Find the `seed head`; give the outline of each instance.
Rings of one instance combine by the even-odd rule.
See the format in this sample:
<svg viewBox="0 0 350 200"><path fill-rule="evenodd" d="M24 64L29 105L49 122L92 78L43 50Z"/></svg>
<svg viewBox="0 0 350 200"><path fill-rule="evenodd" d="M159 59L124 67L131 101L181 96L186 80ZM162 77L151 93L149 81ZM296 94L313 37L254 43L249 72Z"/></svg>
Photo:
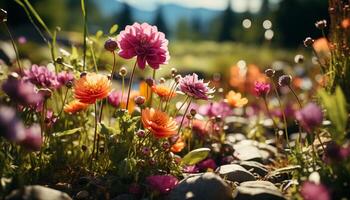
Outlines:
<svg viewBox="0 0 350 200"><path fill-rule="evenodd" d="M109 39L105 42L104 47L107 51L114 52L117 48L118 46L117 41L115 41L115 40L111 38Z"/></svg>
<svg viewBox="0 0 350 200"><path fill-rule="evenodd" d="M319 20L321 21L317 21L315 24L316 28L317 28L321 30L327 27L327 21L325 20Z"/></svg>
<svg viewBox="0 0 350 200"><path fill-rule="evenodd" d="M265 75L270 78L272 78L275 74L275 70L274 70L270 68L269 68L265 70Z"/></svg>
<svg viewBox="0 0 350 200"><path fill-rule="evenodd" d="M121 67L119 71L119 75L123 77L125 77L127 75L127 71L126 67Z"/></svg>
<svg viewBox="0 0 350 200"><path fill-rule="evenodd" d="M299 54L295 56L294 59L295 63L300 64L304 62L304 56L300 54Z"/></svg>
<svg viewBox="0 0 350 200"><path fill-rule="evenodd" d="M314 41L315 40L310 37L307 37L304 41L304 46L307 47L311 47L313 45Z"/></svg>
<svg viewBox="0 0 350 200"><path fill-rule="evenodd" d="M289 86L291 84L292 80L292 76L290 75L282 75L281 77L280 75L278 82L279 86L283 87L284 86Z"/></svg>
<svg viewBox="0 0 350 200"><path fill-rule="evenodd" d="M140 106L144 104L146 99L144 98L146 97L141 96L137 96L134 100L137 105Z"/></svg>

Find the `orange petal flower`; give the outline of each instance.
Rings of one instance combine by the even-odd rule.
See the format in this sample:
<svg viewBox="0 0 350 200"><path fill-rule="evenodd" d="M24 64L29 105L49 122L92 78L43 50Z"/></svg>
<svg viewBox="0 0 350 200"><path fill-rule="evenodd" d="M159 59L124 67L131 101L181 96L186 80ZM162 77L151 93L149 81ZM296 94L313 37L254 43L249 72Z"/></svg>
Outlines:
<svg viewBox="0 0 350 200"><path fill-rule="evenodd" d="M186 144L185 143L182 138L180 138L175 142L177 143L173 144L170 150L174 153L177 153L182 151Z"/></svg>
<svg viewBox="0 0 350 200"><path fill-rule="evenodd" d="M228 91L230 92L226 95L226 99L227 103L233 107L242 107L248 103L248 99L246 98L242 98L241 93L237 93L233 91Z"/></svg>
<svg viewBox="0 0 350 200"><path fill-rule="evenodd" d="M74 87L74 97L83 103L92 104L96 102L96 100L98 100L106 98L111 90L111 83L107 76L99 74L93 73L89 73L87 74L76 81Z"/></svg>
<svg viewBox="0 0 350 200"><path fill-rule="evenodd" d="M176 121L175 121L165 113L158 110L156 110L152 108L147 108L142 111L142 115L141 119L144 127L145 128L151 131L156 138L166 138L176 134L177 130L177 126Z"/></svg>
<svg viewBox="0 0 350 200"><path fill-rule="evenodd" d="M158 95L162 100L167 100L172 98L176 96L176 95L175 91L172 91L171 88L169 88L163 85L153 85L152 87L152 91Z"/></svg>
<svg viewBox="0 0 350 200"><path fill-rule="evenodd" d="M350 18L345 18L347 19L342 20L341 25L343 29L348 29L350 26Z"/></svg>
<svg viewBox="0 0 350 200"><path fill-rule="evenodd" d="M73 101L69 103L64 106L64 112L68 113L73 114L80 111L84 110L90 105L88 104L82 103L78 100L73 100Z"/></svg>

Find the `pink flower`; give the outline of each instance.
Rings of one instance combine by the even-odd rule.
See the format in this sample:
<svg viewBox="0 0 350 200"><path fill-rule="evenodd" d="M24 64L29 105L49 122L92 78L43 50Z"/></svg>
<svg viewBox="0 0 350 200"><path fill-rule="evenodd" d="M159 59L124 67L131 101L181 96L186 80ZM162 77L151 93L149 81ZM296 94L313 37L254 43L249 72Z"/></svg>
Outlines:
<svg viewBox="0 0 350 200"><path fill-rule="evenodd" d="M112 106L117 108L119 105L121 101L121 93L116 91L112 91L114 92L111 92L107 98L108 98L108 101Z"/></svg>
<svg viewBox="0 0 350 200"><path fill-rule="evenodd" d="M26 130L26 134L25 138L20 144L29 150L35 151L39 151L41 147L42 143L41 130L40 126L38 124L34 124L36 125L33 125L29 128Z"/></svg>
<svg viewBox="0 0 350 200"><path fill-rule="evenodd" d="M212 159L207 159L205 160L204 160L197 164L198 168L202 171L205 171L210 168L210 169L214 170L218 167L217 166L214 160Z"/></svg>
<svg viewBox="0 0 350 200"><path fill-rule="evenodd" d="M323 161L328 164L335 164L347 159L350 155L350 147L344 147L337 144L336 142L332 141L331 142L327 144L325 151L323 155Z"/></svg>
<svg viewBox="0 0 350 200"><path fill-rule="evenodd" d="M25 129L23 124L17 116L15 111L12 107L1 106L0 109L0 130L1 128L0 136L2 136L8 140L11 141L16 142L20 142L24 140L26 136L25 135Z"/></svg>
<svg viewBox="0 0 350 200"><path fill-rule="evenodd" d="M39 87L46 88L55 89L59 87L60 85L60 83L58 82L56 74L48 69L47 67L43 66L33 65L29 70L25 70L23 79L26 80L30 81L30 82Z"/></svg>
<svg viewBox="0 0 350 200"><path fill-rule="evenodd" d="M218 117L216 116L226 117L233 114L231 113L233 113L231 108L226 102L222 101L218 102L215 102L203 105L199 107L199 113L206 116L211 117Z"/></svg>
<svg viewBox="0 0 350 200"><path fill-rule="evenodd" d="M209 83L204 83L203 79L198 79L198 75L194 73L191 75L187 75L184 77L180 79L179 85L181 92L185 93L187 95L196 99L208 100L208 99L212 97L210 96L215 90L211 88L208 87Z"/></svg>
<svg viewBox="0 0 350 200"><path fill-rule="evenodd" d="M302 184L301 191L301 195L304 199L305 200L331 200L330 195L328 190L324 185L320 184L319 185L311 182L305 182Z"/></svg>
<svg viewBox="0 0 350 200"><path fill-rule="evenodd" d="M178 183L178 179L175 177L171 175L154 175L152 176L148 176L146 179L147 182L153 190L155 190L162 194L166 194L170 192Z"/></svg>
<svg viewBox="0 0 350 200"><path fill-rule="evenodd" d="M268 83L260 82L256 81L258 82L255 82L254 88L255 94L259 97L263 97L264 99L269 92L270 90L270 84Z"/></svg>
<svg viewBox="0 0 350 200"><path fill-rule="evenodd" d="M158 31L156 26L152 26L146 23L141 24L135 23L132 25L126 26L125 30L121 31L117 38L117 42L120 50L119 49L118 55L126 59L130 59L136 56L139 68L144 69L147 63L152 69L158 69L160 64L167 64L170 57L168 50L168 41L165 37L164 33Z"/></svg>
<svg viewBox="0 0 350 200"><path fill-rule="evenodd" d="M57 79L61 86L66 85L68 84L66 83L72 82L74 80L74 76L71 72L63 71L61 72L57 75Z"/></svg>
<svg viewBox="0 0 350 200"><path fill-rule="evenodd" d="M308 132L311 132L313 129L322 124L323 118L323 114L321 108L317 105L313 103L308 103L305 107L295 113L296 118L304 129Z"/></svg>

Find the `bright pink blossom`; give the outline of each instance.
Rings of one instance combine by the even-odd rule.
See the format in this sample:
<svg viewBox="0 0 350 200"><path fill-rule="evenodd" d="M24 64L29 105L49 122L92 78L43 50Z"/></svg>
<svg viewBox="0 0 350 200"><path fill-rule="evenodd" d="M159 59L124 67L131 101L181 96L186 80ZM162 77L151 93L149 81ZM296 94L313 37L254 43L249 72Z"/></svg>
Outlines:
<svg viewBox="0 0 350 200"><path fill-rule="evenodd" d="M258 82L255 82L254 88L255 94L259 97L263 97L264 99L269 92L270 90L270 84L268 83L260 82L256 81Z"/></svg>
<svg viewBox="0 0 350 200"><path fill-rule="evenodd" d="M170 192L177 184L178 183L178 179L175 177L171 175L155 175L151 176L148 176L146 179L147 182L153 190L155 190L162 194L166 194Z"/></svg>
<svg viewBox="0 0 350 200"><path fill-rule="evenodd" d="M193 73L192 75L187 75L184 77L180 79L179 86L180 90L188 96L193 98L196 99L209 100L207 99L211 98L211 94L214 93L215 90L213 88L209 88L209 83L204 83L203 79L199 79L197 74Z"/></svg>
<svg viewBox="0 0 350 200"><path fill-rule="evenodd" d="M302 185L301 190L301 194L304 200L329 200L331 199L330 194L328 190L325 186L321 184L317 184L310 182L304 182Z"/></svg>
<svg viewBox="0 0 350 200"><path fill-rule="evenodd" d="M157 26L152 26L146 23L138 24L140 23L135 23L132 25L126 26L125 30L121 31L117 38L117 42L120 49L118 53L121 57L126 59L130 59L136 56L139 68L144 69L147 63L152 69L158 69L161 64L167 64L170 57L168 50L168 41L165 37L164 33L158 31Z"/></svg>
<svg viewBox="0 0 350 200"><path fill-rule="evenodd" d="M305 107L295 113L296 118L299 122L300 124L307 132L311 132L313 129L322 124L323 119L323 115L322 111L320 107L314 103L308 103Z"/></svg>

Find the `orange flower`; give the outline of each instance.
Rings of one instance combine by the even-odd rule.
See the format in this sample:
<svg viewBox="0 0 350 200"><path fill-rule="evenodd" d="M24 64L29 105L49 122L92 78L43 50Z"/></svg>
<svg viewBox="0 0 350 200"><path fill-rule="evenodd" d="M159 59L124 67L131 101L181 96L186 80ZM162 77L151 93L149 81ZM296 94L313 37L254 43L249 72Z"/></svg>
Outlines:
<svg viewBox="0 0 350 200"><path fill-rule="evenodd" d="M313 43L313 47L317 53L326 53L330 52L329 48L329 44L327 39L323 37L318 39Z"/></svg>
<svg viewBox="0 0 350 200"><path fill-rule="evenodd" d="M350 26L350 18L348 18L343 20L342 19L341 25L343 29L348 29Z"/></svg>
<svg viewBox="0 0 350 200"><path fill-rule="evenodd" d="M226 99L227 103L233 107L242 107L248 103L248 99L246 98L242 98L241 93L237 93L231 90L231 92L230 90L226 96Z"/></svg>
<svg viewBox="0 0 350 200"><path fill-rule="evenodd" d="M254 94L254 86L256 81L262 82L266 82L266 77L264 73L261 72L259 67L255 65L251 64L246 67L243 68L236 65L231 67L230 72L230 85L236 89L240 92L249 92L253 94Z"/></svg>
<svg viewBox="0 0 350 200"><path fill-rule="evenodd" d="M131 91L129 100L128 111L129 113L133 113L135 109L136 105L134 100L135 98L136 97L140 95L140 92L133 90L135 91ZM123 99L122 99L120 104L121 106L121 108L126 109L127 94L124 94Z"/></svg>
<svg viewBox="0 0 350 200"><path fill-rule="evenodd" d="M78 100L73 100L73 101L69 103L64 106L64 112L68 113L73 114L80 111L84 110L90 105L88 104L82 103Z"/></svg>
<svg viewBox="0 0 350 200"><path fill-rule="evenodd" d="M178 153L182 151L186 144L185 143L181 137L175 142L177 143L173 144L170 150L174 153Z"/></svg>
<svg viewBox="0 0 350 200"><path fill-rule="evenodd" d="M92 104L96 102L96 100L102 99L106 98L111 90L111 83L107 76L99 74L93 73L89 73L87 74L76 81L74 87L74 97L83 103Z"/></svg>
<svg viewBox="0 0 350 200"><path fill-rule="evenodd" d="M173 135L176 134L178 128L175 121L165 113L158 110L156 110L152 108L147 108L142 111L142 115L141 119L144 127L145 128L151 131L156 138L165 138Z"/></svg>
<svg viewBox="0 0 350 200"><path fill-rule="evenodd" d="M169 88L163 85L153 85L152 87L152 91L158 95L162 100L167 100L172 98L176 96L176 95L175 91L172 91L171 88Z"/></svg>

